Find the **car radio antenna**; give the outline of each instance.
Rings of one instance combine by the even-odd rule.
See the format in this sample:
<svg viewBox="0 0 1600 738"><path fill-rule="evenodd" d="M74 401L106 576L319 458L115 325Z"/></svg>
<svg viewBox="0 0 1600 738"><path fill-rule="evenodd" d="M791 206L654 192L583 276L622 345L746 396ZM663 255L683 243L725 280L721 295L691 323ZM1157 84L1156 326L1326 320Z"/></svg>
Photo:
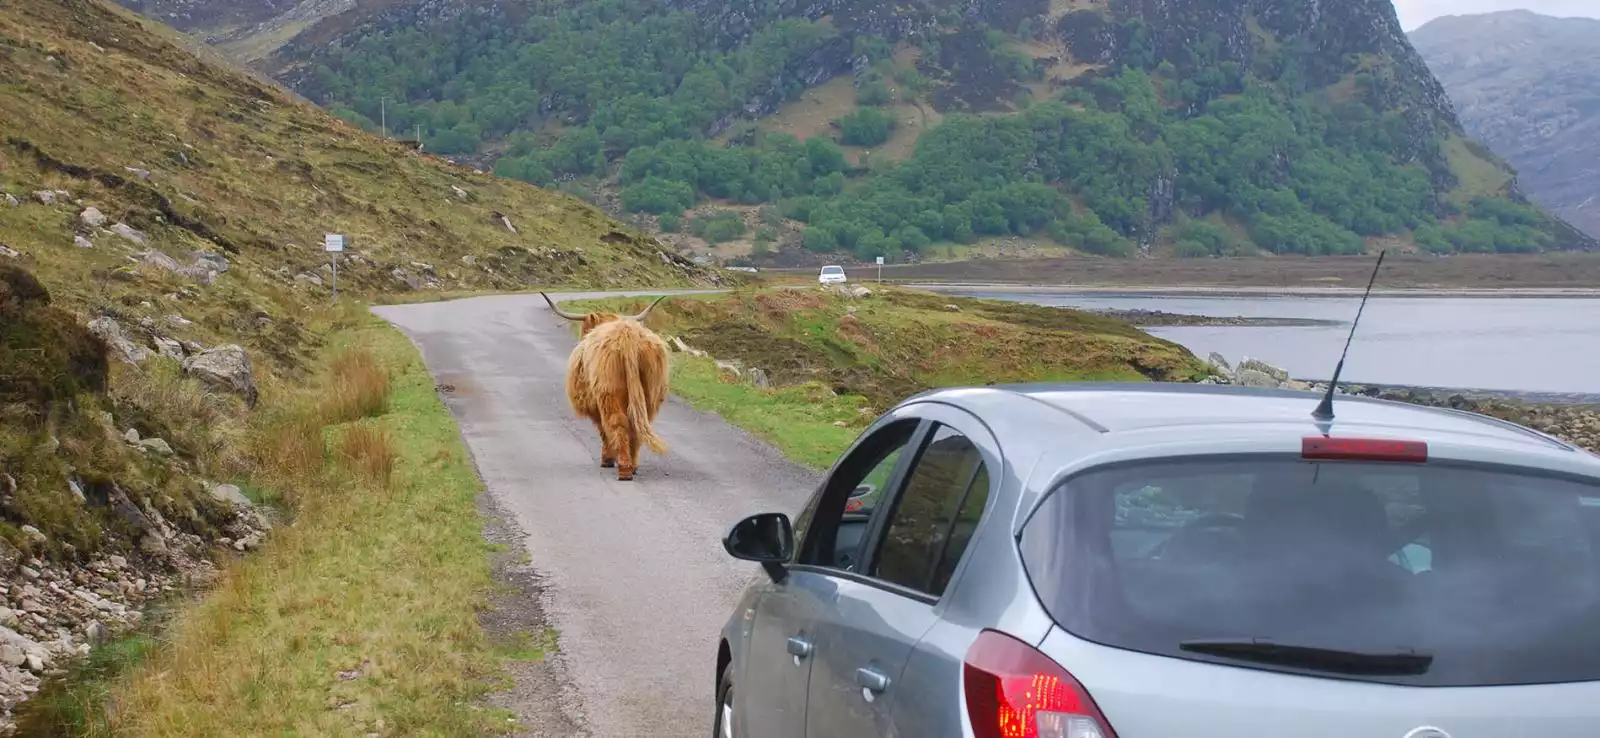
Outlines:
<svg viewBox="0 0 1600 738"><path fill-rule="evenodd" d="M1361 317L1386 254L1386 249L1380 252L1377 262L1373 270L1350 331L1343 351L1334 371L1332 379L1322 400L1312 414L1313 418L1321 422L1329 422L1334 419L1333 400L1347 355Z"/></svg>

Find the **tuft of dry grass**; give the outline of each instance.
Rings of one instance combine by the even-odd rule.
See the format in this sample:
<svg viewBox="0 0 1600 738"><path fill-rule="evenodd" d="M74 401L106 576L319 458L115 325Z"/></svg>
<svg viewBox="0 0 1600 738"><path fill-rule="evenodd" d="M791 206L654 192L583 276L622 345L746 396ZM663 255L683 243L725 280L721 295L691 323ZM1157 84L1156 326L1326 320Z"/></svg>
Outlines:
<svg viewBox="0 0 1600 738"><path fill-rule="evenodd" d="M382 489L390 488L398 457L392 437L386 429L381 426L372 424L356 424L346 430L338 446L337 455L341 465L372 482Z"/></svg>
<svg viewBox="0 0 1600 738"><path fill-rule="evenodd" d="M390 374L366 346L343 351L332 361L330 389L322 406L322 417L324 424L333 425L380 416L385 412L390 388Z"/></svg>

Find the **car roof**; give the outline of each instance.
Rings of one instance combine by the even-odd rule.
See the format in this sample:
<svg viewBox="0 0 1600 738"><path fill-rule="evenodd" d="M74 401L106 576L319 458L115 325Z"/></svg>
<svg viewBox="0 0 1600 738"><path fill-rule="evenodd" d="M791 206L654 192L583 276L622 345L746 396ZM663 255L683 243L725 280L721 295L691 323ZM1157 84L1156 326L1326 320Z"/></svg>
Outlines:
<svg viewBox="0 0 1600 738"><path fill-rule="evenodd" d="M1320 435L1329 429L1310 416L1321 394L1304 391L1177 383L1039 383L939 389L923 393L905 402L935 401L959 407L984 420L1004 448L1056 445L1064 434L1099 436L1099 447L1144 443L1156 438L1202 442L1220 427L1228 427L1231 438L1257 436L1282 440L1288 430L1293 436ZM1516 455L1526 462L1542 465L1534 457L1566 466L1576 462L1589 475L1600 476L1600 459L1566 442L1525 427L1480 414L1349 395L1336 396L1332 434L1365 432L1430 441L1444 441ZM1040 433L1041 425L1060 433ZM1209 431L1205 436L1194 433L1201 427Z"/></svg>

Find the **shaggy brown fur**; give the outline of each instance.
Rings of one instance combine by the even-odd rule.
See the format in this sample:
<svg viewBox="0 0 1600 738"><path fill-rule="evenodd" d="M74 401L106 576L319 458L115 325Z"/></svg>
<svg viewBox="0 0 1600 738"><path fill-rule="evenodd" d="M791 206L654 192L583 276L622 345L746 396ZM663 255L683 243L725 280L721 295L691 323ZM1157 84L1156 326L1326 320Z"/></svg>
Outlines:
<svg viewBox="0 0 1600 738"><path fill-rule="evenodd" d="M579 317L556 310L566 318L581 321L583 338L569 356L566 385L569 400L576 414L591 420L600 434L602 443L602 468L617 467L619 481L631 481L637 470L641 445L659 454L666 453L667 447L651 426L669 392L668 353L666 342L642 324L642 317L650 311L630 317L606 313L592 313Z"/></svg>

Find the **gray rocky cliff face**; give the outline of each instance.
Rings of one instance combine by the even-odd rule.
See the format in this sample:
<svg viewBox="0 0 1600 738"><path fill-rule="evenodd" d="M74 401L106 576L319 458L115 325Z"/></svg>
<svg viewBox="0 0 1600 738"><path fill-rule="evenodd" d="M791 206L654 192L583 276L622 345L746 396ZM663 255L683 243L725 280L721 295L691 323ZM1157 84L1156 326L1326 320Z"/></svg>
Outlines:
<svg viewBox="0 0 1600 738"><path fill-rule="evenodd" d="M1530 197L1592 236L1600 237L1600 40L1600 19L1553 18L1522 11L1442 18L1415 30L1410 38L1452 98L1467 132L1518 169L1521 183Z"/></svg>

